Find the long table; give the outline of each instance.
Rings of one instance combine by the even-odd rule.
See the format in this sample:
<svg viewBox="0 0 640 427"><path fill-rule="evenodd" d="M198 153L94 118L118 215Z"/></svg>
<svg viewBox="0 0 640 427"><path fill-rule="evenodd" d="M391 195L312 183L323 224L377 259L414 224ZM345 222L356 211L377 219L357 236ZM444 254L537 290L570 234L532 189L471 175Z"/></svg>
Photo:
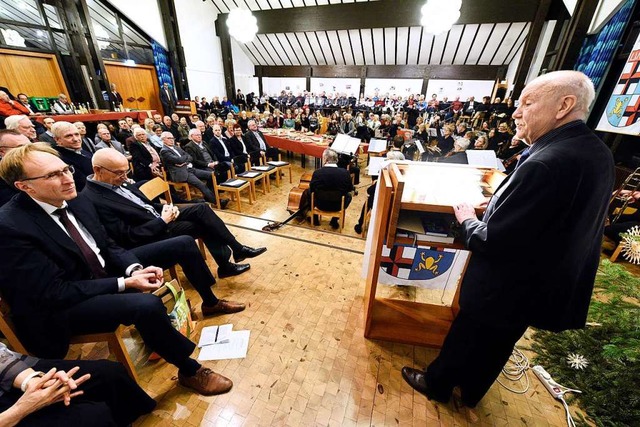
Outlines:
<svg viewBox="0 0 640 427"><path fill-rule="evenodd" d="M157 112L154 110L147 110L143 111L119 112L105 112L90 114L57 115L47 115L35 116L35 118L38 122L43 123L44 119L49 117L54 119L57 121L63 121L74 122L78 121L87 122L115 121L123 119L127 116L131 117L139 123L143 122L148 117L152 116Z"/></svg>
<svg viewBox="0 0 640 427"><path fill-rule="evenodd" d="M301 166L306 168L306 155L316 158L316 167L318 167L319 159L322 158L322 154L328 145L322 145L312 142L305 142L289 139L281 136L271 135L265 135L268 145L290 152L301 154Z"/></svg>

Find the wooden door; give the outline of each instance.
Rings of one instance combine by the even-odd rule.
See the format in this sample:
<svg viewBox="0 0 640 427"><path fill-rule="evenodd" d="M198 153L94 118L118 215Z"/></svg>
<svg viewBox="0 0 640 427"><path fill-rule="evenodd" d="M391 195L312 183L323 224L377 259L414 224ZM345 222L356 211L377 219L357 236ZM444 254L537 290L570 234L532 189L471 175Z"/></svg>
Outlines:
<svg viewBox="0 0 640 427"><path fill-rule="evenodd" d="M159 87L155 69L153 66L145 65L138 65L130 66L119 63L105 61L105 67L108 79L110 83L115 83L118 91L121 95L123 99L123 106L126 108L142 110L153 110L162 111L159 96Z"/></svg>

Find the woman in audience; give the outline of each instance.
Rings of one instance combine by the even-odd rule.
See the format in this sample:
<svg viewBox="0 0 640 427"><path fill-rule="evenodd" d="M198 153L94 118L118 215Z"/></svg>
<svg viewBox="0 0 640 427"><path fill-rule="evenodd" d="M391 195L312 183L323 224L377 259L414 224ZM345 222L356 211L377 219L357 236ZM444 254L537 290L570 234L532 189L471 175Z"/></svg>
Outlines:
<svg viewBox="0 0 640 427"><path fill-rule="evenodd" d="M282 128L285 129L294 129L295 127L295 120L292 116L290 112L287 112L284 120Z"/></svg>
<svg viewBox="0 0 640 427"><path fill-rule="evenodd" d="M475 141L473 148L473 149L478 150L486 150L488 146L488 138L486 134L482 133L480 133Z"/></svg>

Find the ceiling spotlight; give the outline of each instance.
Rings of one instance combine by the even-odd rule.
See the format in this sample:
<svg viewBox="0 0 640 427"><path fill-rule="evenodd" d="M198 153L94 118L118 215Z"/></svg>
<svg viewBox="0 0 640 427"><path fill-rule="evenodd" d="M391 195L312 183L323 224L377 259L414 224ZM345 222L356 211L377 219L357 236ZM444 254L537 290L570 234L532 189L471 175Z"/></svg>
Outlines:
<svg viewBox="0 0 640 427"><path fill-rule="evenodd" d="M229 30L229 34L238 41L242 43L247 43L253 40L258 30L257 20L248 9L235 9L229 12L226 24Z"/></svg>
<svg viewBox="0 0 640 427"><path fill-rule="evenodd" d="M421 9L422 18L421 19L421 24L427 32L436 35L450 30L454 23L459 19L462 0L428 0L426 4Z"/></svg>

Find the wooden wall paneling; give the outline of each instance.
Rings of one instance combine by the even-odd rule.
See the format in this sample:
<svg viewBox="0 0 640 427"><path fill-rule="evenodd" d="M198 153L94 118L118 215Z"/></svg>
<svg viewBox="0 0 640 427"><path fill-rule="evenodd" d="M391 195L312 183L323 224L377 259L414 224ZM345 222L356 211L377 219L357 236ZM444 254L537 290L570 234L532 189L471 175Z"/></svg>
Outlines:
<svg viewBox="0 0 640 427"><path fill-rule="evenodd" d="M61 93L68 94L61 70L54 54L50 54L24 51L16 51L8 49L0 49L0 79L15 97L16 93L25 92L30 96L47 97L56 97Z"/></svg>

